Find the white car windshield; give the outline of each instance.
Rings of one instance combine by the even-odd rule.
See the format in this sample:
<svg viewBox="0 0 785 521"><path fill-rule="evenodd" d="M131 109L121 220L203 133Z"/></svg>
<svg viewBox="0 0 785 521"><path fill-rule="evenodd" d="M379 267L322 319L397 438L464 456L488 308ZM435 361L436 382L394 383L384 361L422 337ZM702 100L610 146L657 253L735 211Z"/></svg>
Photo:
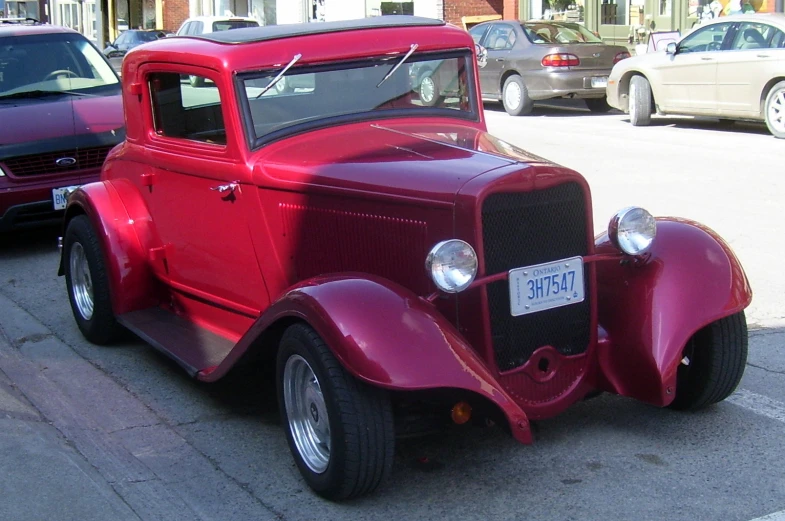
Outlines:
<svg viewBox="0 0 785 521"><path fill-rule="evenodd" d="M71 33L65 34L43 34L5 37L0 40L0 99L12 97L30 97L59 94L103 95L110 93L119 93L119 82L118 77L97 49L85 38L80 35Z"/></svg>
<svg viewBox="0 0 785 521"><path fill-rule="evenodd" d="M255 146L286 133L322 125L368 118L430 115L476 119L478 108L474 106L475 93L470 79L471 55L467 52L437 55L413 55L402 61L402 55L348 63L337 63L315 67L292 67L271 87L270 82L280 75L281 69L241 75L242 88L253 133L250 137Z"/></svg>

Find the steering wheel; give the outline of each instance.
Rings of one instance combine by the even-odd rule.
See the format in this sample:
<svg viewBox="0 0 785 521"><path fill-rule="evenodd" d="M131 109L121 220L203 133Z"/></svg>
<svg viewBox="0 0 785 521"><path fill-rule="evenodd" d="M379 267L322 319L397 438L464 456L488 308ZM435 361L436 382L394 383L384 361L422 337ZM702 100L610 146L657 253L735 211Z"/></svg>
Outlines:
<svg viewBox="0 0 785 521"><path fill-rule="evenodd" d="M62 75L70 76L75 77L79 77L78 74L70 70L62 69L64 70L57 70L53 71L46 75L43 81L53 80Z"/></svg>
<svg viewBox="0 0 785 521"><path fill-rule="evenodd" d="M715 51L720 50L722 43L720 42L712 41L707 44L706 49L708 51Z"/></svg>

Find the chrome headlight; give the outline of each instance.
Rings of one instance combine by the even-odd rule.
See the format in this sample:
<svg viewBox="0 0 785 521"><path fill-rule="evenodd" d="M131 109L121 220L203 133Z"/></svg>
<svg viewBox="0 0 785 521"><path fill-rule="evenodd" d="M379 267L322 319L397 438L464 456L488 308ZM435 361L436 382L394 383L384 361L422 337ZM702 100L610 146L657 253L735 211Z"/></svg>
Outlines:
<svg viewBox="0 0 785 521"><path fill-rule="evenodd" d="M431 250L426 259L426 269L437 287L446 293L457 293L466 289L473 281L476 275L478 267L477 255L471 245L461 240L453 239L438 243Z"/></svg>
<svg viewBox="0 0 785 521"><path fill-rule="evenodd" d="M638 207L629 207L621 210L614 215L609 224L608 235L612 243L623 252L629 255L639 255L645 253L651 246L656 235L656 222L653 216L646 210Z"/></svg>
<svg viewBox="0 0 785 521"><path fill-rule="evenodd" d="M2 168L1 166L0 169L0 177L2 177L6 176L6 174Z"/></svg>

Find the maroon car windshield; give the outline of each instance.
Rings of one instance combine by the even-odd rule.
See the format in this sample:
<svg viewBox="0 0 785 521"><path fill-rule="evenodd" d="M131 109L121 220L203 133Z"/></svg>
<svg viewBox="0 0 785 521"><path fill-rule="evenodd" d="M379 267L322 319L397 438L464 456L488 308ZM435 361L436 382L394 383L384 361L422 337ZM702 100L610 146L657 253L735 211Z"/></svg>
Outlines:
<svg viewBox="0 0 785 521"><path fill-rule="evenodd" d="M537 44L568 44L591 43L603 43L602 39L597 36L580 24L574 23L529 22L522 25L524 31L531 42Z"/></svg>
<svg viewBox="0 0 785 521"><path fill-rule="evenodd" d="M241 91L246 97L246 113L252 146L256 147L267 141L288 133L324 125L380 117L436 115L476 120L478 116L473 80L470 75L471 55L467 52L448 55L399 56L360 61L342 62L317 67L291 68L281 76L282 69L241 76Z"/></svg>

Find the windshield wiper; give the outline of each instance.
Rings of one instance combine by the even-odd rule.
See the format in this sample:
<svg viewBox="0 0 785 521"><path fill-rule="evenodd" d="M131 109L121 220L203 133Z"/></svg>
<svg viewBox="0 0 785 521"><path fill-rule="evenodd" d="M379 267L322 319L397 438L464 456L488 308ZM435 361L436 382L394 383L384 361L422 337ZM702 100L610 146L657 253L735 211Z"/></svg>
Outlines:
<svg viewBox="0 0 785 521"><path fill-rule="evenodd" d="M93 94L83 93L65 90L54 91L48 90L32 90L30 91L25 91L2 95L0 95L0 100L9 99L37 98L41 98L51 96L69 95L80 96L93 96Z"/></svg>
<svg viewBox="0 0 785 521"><path fill-rule="evenodd" d="M272 88L284 75L302 56L302 54L296 54L288 64L271 80L271 82L254 98L257 99Z"/></svg>
<svg viewBox="0 0 785 521"><path fill-rule="evenodd" d="M410 48L410 49L402 58L384 77L376 86L378 88L406 61L415 51L418 47L418 43L413 43Z"/></svg>

